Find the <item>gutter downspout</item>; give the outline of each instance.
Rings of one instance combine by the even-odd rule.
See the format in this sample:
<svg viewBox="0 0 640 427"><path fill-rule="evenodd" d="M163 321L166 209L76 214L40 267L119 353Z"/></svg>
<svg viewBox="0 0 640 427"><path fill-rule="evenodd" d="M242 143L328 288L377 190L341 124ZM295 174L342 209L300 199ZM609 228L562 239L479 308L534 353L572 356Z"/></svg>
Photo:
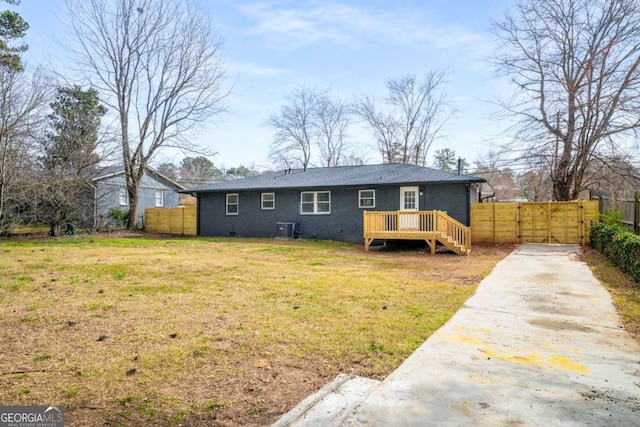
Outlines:
<svg viewBox="0 0 640 427"><path fill-rule="evenodd" d="M494 193L488 196L482 197L480 199L480 203L484 202L483 201L483 200L488 199L495 197L496 193L495 190L491 184L487 181L486 184L490 187L493 192Z"/></svg>

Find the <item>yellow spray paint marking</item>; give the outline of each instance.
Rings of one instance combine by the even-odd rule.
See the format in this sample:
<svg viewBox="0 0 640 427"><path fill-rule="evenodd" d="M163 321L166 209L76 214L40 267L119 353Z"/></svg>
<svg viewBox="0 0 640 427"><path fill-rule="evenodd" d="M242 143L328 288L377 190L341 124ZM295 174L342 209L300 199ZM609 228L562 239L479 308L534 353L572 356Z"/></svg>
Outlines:
<svg viewBox="0 0 640 427"><path fill-rule="evenodd" d="M579 372L588 373L589 369L583 365L571 362L571 361L564 357L556 355L552 355L549 359L550 364L555 367L559 367L564 369L577 371Z"/></svg>
<svg viewBox="0 0 640 427"><path fill-rule="evenodd" d="M488 358L494 358L507 361L510 361L527 364L542 364L542 358L535 353L531 353L527 356L515 355L499 354L487 349L483 349Z"/></svg>
<svg viewBox="0 0 640 427"><path fill-rule="evenodd" d="M503 352L496 352L484 347L488 344L477 338L470 335L460 334L445 336L449 342L454 342L474 345L479 346L478 350L486 354L486 357L525 364L530 364L545 365L554 368L588 373L589 369L585 366L574 362L565 357L557 355L552 355L547 359L535 352L531 352L525 355L518 354L518 350L514 348L510 348L511 354ZM554 348L553 344L543 344L543 348L550 349ZM579 349L571 349L572 352L579 353Z"/></svg>
<svg viewBox="0 0 640 427"><path fill-rule="evenodd" d="M466 335L459 335L454 338L454 342L465 343L477 345L481 345L485 343L484 342L474 337Z"/></svg>
<svg viewBox="0 0 640 427"><path fill-rule="evenodd" d="M571 361L565 357L557 355L552 355L546 360L541 356L534 352L531 353L525 356L504 354L494 352L488 349L482 349L483 352L490 358L526 364L531 364L546 365L555 368L581 372L584 373L588 373L589 369L585 366Z"/></svg>
<svg viewBox="0 0 640 427"><path fill-rule="evenodd" d="M493 333L493 331L489 329L485 328L473 328L463 327L454 328L456 332L462 335L465 335L465 333L480 334L488 335Z"/></svg>

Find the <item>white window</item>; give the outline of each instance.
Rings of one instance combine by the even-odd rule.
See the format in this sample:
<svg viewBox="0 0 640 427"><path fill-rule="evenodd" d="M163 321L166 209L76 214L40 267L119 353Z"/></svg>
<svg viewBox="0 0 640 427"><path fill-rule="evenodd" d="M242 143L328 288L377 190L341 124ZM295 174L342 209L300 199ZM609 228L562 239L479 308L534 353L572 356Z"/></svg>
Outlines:
<svg viewBox="0 0 640 427"><path fill-rule="evenodd" d="M319 191L317 192L301 192L301 214L330 214L330 191Z"/></svg>
<svg viewBox="0 0 640 427"><path fill-rule="evenodd" d="M163 194L164 194L162 189L159 189L155 190L155 206L158 207L162 207L164 204L164 199Z"/></svg>
<svg viewBox="0 0 640 427"><path fill-rule="evenodd" d="M226 197L226 214L229 215L238 215L239 209L239 196L236 192L232 194L227 194Z"/></svg>
<svg viewBox="0 0 640 427"><path fill-rule="evenodd" d="M375 190L359 190L359 208L374 208L375 206Z"/></svg>
<svg viewBox="0 0 640 427"><path fill-rule="evenodd" d="M125 187L120 187L119 192L119 204L122 206L128 206L129 202L127 188Z"/></svg>
<svg viewBox="0 0 640 427"><path fill-rule="evenodd" d="M266 210L271 210L275 209L275 193L262 193L261 196L261 209Z"/></svg>

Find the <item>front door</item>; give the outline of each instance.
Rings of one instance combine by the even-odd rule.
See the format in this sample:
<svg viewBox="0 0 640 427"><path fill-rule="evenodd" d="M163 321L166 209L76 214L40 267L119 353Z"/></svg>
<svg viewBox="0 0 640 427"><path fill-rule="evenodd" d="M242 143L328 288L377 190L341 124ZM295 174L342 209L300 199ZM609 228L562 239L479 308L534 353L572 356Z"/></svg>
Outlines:
<svg viewBox="0 0 640 427"><path fill-rule="evenodd" d="M399 228L402 230L418 230L418 216L417 212L419 207L419 198L418 200L419 191L419 187L400 187L400 208L399 217L400 215Z"/></svg>

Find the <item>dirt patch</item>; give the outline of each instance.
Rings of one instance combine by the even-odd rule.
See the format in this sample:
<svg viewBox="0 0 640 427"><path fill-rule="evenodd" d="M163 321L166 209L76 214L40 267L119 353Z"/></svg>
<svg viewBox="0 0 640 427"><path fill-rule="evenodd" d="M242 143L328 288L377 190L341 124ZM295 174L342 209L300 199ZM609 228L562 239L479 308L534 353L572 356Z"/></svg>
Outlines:
<svg viewBox="0 0 640 427"><path fill-rule="evenodd" d="M581 393L581 394L585 400L598 401L602 401L603 404L613 404L617 405L626 406L633 412L640 412L640 399L634 396L623 396L625 397L616 396L612 391L608 390L602 391L593 389L593 390L586 392Z"/></svg>
<svg viewBox="0 0 640 427"><path fill-rule="evenodd" d="M540 327L546 329L557 331L564 330L568 330L582 332L590 332L594 330L587 326L579 324L574 322L558 320L542 319L531 319L526 321L532 325Z"/></svg>
<svg viewBox="0 0 640 427"><path fill-rule="evenodd" d="M592 299L593 297L589 295L583 294L574 293L567 291L563 291L556 293L559 295L572 297L586 299Z"/></svg>

